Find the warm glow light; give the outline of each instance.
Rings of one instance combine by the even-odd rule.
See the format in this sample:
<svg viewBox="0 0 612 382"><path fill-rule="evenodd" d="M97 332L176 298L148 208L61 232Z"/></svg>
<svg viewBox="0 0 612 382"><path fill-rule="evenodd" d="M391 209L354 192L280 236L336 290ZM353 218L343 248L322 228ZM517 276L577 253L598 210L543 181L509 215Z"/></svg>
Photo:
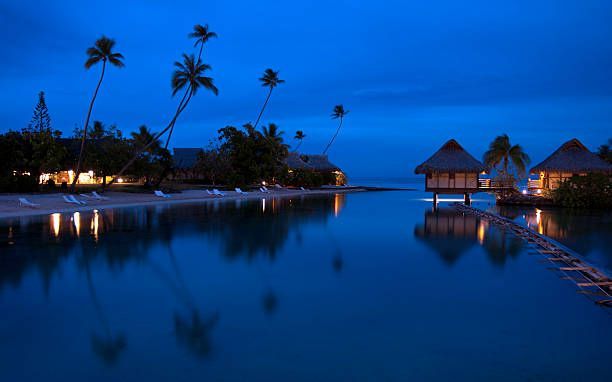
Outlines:
<svg viewBox="0 0 612 382"><path fill-rule="evenodd" d="M73 222L75 229L75 231L78 238L80 235L80 213L78 212L74 212L73 217Z"/></svg>
<svg viewBox="0 0 612 382"><path fill-rule="evenodd" d="M536 192L538 193L536 194L541 194L542 192L541 188L540 190L539 188Z"/></svg>
<svg viewBox="0 0 612 382"><path fill-rule="evenodd" d="M264 213L266 208L266 200L264 197L262 200L262 213Z"/></svg>
<svg viewBox="0 0 612 382"><path fill-rule="evenodd" d="M90 224L90 230L94 237L94 240L97 242L99 238L99 215L98 210L93 210L94 213Z"/></svg>
<svg viewBox="0 0 612 382"><path fill-rule="evenodd" d="M267 185L266 181L262 181L262 185L265 186Z"/></svg>
<svg viewBox="0 0 612 382"><path fill-rule="evenodd" d="M59 213L55 213L51 215L51 224L53 231L54 236L57 237L59 236L60 230L60 219L61 215Z"/></svg>
<svg viewBox="0 0 612 382"><path fill-rule="evenodd" d="M522 190L522 194L525 195L527 194L527 190L523 189L525 190Z"/></svg>
<svg viewBox="0 0 612 382"><path fill-rule="evenodd" d="M538 226L538 232L539 234L543 234L543 226L541 218L541 210L536 208L536 222Z"/></svg>
<svg viewBox="0 0 612 382"><path fill-rule="evenodd" d="M122 183L125 181L121 178L118 178L117 181L118 183Z"/></svg>
<svg viewBox="0 0 612 382"><path fill-rule="evenodd" d="M93 178L94 174L93 170L89 170L88 173L89 176Z"/></svg>
<svg viewBox="0 0 612 382"><path fill-rule="evenodd" d="M485 234L485 225L483 221L480 221L478 226L477 235L478 241L481 246L484 242Z"/></svg>

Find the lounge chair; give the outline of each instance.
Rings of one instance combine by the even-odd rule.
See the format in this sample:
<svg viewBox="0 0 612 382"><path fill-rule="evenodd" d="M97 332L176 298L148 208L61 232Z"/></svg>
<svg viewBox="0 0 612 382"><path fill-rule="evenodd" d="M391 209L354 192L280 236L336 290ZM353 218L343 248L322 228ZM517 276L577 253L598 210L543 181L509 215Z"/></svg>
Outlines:
<svg viewBox="0 0 612 382"><path fill-rule="evenodd" d="M225 194L217 189L213 189L213 193L215 196L219 196L220 197L225 196Z"/></svg>
<svg viewBox="0 0 612 382"><path fill-rule="evenodd" d="M262 188L265 192L269 192L270 191L266 186L262 186Z"/></svg>
<svg viewBox="0 0 612 382"><path fill-rule="evenodd" d="M33 203L25 198L19 198L19 206L23 207L27 207L34 208L38 207L41 204Z"/></svg>
<svg viewBox="0 0 612 382"><path fill-rule="evenodd" d="M306 191L308 190L303 187L300 187L300 190L302 191Z"/></svg>
<svg viewBox="0 0 612 382"><path fill-rule="evenodd" d="M108 200L111 198L100 195L95 191L93 191L92 194L93 197L98 200Z"/></svg>
<svg viewBox="0 0 612 382"><path fill-rule="evenodd" d="M87 204L86 202L77 200L73 195L63 195L63 198L66 203L74 204L82 206Z"/></svg>
<svg viewBox="0 0 612 382"><path fill-rule="evenodd" d="M235 191L239 194L243 195L247 195L248 193L249 192L245 192L240 189L242 188L235 188Z"/></svg>
<svg viewBox="0 0 612 382"><path fill-rule="evenodd" d="M275 184L274 187L278 189L283 189L283 187L279 184Z"/></svg>
<svg viewBox="0 0 612 382"><path fill-rule="evenodd" d="M269 190L265 189L265 187L260 187L260 192L265 193L269 193Z"/></svg>
<svg viewBox="0 0 612 382"><path fill-rule="evenodd" d="M170 198L170 195L168 195L164 193L160 190L155 190L154 193L156 196L164 198Z"/></svg>

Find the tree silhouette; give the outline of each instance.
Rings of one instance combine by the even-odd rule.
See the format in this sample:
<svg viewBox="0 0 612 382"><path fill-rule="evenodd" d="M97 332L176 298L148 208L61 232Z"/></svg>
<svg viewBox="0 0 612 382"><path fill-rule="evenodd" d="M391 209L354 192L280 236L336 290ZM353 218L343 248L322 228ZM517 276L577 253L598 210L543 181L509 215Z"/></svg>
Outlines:
<svg viewBox="0 0 612 382"><path fill-rule="evenodd" d="M263 76L258 80L261 82L263 87L268 87L269 91L265 101L253 127L256 128L265 109L267 105L273 90L276 87L280 84L284 83L285 81L279 78L278 75L279 71L275 71L269 68L264 71Z"/></svg>
<svg viewBox="0 0 612 382"><path fill-rule="evenodd" d="M113 52L115 41L112 39L103 36L95 42L94 46L88 48L86 52L88 57L85 63L85 68L88 69L100 62L102 62L102 68L100 77L91 100L87 114L83 130L79 155L75 171L75 176L71 186L71 192L74 192L79 176L84 152L88 126L94 104L101 84L104 77L107 62L116 67L120 68L124 66L123 60L124 56L120 53Z"/></svg>

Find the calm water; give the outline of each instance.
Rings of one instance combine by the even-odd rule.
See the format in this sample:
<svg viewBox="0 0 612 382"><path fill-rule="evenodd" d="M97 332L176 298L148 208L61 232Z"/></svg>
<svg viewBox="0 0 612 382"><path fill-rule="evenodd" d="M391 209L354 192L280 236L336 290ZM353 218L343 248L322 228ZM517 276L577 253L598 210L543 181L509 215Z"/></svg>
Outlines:
<svg viewBox="0 0 612 382"><path fill-rule="evenodd" d="M610 380L612 373L612 314L576 292L576 287L548 268L537 256L528 255L524 243L470 216L462 216L443 206L435 214L420 192L381 192L294 199L121 209L0 221L0 375L2 381L194 381L438 381L451 380L516 381ZM476 203L490 205L486 198Z"/></svg>

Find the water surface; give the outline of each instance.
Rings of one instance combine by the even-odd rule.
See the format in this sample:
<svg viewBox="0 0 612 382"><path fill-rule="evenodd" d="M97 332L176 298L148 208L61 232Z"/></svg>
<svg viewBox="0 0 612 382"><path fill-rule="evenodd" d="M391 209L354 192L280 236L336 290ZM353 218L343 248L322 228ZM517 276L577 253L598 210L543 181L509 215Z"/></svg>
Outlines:
<svg viewBox="0 0 612 382"><path fill-rule="evenodd" d="M422 194L414 192L380 192L317 197L117 209L0 221L0 373L5 381L166 381L210 380L215 381L367 381L522 380L545 381L582 380L586 374L590 381L610 381L612 326L610 311L596 306L536 256L529 255L523 242L471 216L464 216L443 205L435 213Z"/></svg>

